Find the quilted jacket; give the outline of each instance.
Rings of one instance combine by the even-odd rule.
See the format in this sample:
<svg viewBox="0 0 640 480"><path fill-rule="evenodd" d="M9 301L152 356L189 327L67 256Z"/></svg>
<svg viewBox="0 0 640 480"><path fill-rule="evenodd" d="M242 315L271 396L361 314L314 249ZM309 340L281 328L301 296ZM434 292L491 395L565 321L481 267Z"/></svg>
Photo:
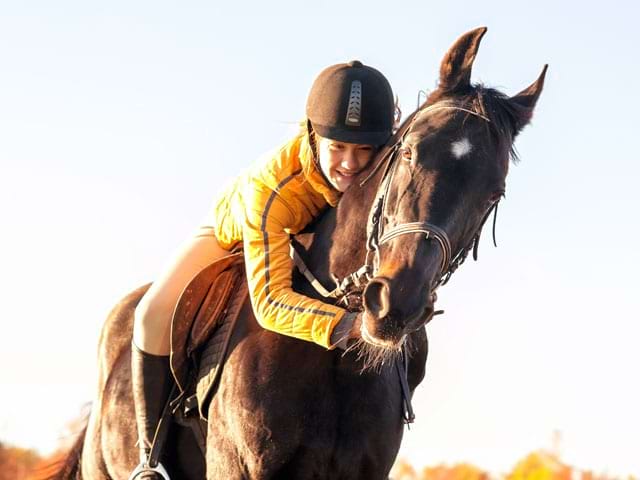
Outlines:
<svg viewBox="0 0 640 480"><path fill-rule="evenodd" d="M343 309L292 291L292 275L293 263L290 257L289 235L300 231L328 206L336 206L340 193L329 185L314 163L308 135L300 134L280 148L260 159L221 194L214 205L214 230L218 241L223 248L230 249L239 243L243 243L247 275L252 305L259 324L266 329L331 348L331 333L347 311Z"/></svg>

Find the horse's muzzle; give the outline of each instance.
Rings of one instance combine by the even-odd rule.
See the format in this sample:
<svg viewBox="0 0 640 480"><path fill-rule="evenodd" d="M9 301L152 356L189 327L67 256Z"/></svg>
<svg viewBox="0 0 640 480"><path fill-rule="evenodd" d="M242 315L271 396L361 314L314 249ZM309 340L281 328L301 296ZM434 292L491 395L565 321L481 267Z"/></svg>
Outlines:
<svg viewBox="0 0 640 480"><path fill-rule="evenodd" d="M435 295L431 293L420 298L403 298L403 294L414 289L405 289L398 285L394 291L390 279L383 277L376 277L370 281L363 293L363 300L365 312L363 319L368 335L373 338L382 341L386 344L401 342L405 335L418 329L433 316Z"/></svg>

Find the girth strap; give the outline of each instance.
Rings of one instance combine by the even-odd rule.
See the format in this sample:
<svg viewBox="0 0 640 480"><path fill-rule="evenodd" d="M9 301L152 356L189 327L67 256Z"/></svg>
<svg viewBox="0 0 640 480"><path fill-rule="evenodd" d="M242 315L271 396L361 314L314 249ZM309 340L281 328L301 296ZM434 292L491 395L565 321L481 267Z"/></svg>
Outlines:
<svg viewBox="0 0 640 480"><path fill-rule="evenodd" d="M206 457L206 427L203 427L203 420L201 420L199 415L193 415L193 412L198 412L198 402L196 393L184 399L184 392L171 403L173 418L178 424L184 427L189 427L194 435L198 446L203 456Z"/></svg>
<svg viewBox="0 0 640 480"><path fill-rule="evenodd" d="M163 412L157 427L152 443L148 461L148 466L154 469L160 466L159 460L161 455L163 452L167 437L172 418L171 401L177 389L177 386L174 382L171 392L163 410ZM164 476L164 472L160 474Z"/></svg>

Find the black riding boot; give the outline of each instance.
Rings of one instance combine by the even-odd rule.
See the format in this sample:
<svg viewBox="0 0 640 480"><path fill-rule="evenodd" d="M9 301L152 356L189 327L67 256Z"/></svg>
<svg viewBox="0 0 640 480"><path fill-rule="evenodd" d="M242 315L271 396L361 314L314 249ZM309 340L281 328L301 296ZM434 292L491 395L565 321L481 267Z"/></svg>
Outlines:
<svg viewBox="0 0 640 480"><path fill-rule="evenodd" d="M141 463L131 475L130 480L162 480L163 476L149 467L147 463L156 429L171 390L173 381L171 376L169 356L160 356L147 353L139 349L136 345L132 343L132 387L139 441Z"/></svg>

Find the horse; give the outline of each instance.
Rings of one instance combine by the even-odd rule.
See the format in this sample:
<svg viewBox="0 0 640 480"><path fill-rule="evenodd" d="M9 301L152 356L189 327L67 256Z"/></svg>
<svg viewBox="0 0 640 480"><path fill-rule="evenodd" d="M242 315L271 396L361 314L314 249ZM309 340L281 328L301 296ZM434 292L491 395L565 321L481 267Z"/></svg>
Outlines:
<svg viewBox="0 0 640 480"><path fill-rule="evenodd" d="M407 118L365 172L361 173L335 209L331 209L293 240L301 258L322 285L341 284L342 298L355 300L362 312L361 336L345 350L330 350L265 330L256 323L249 301L244 303L216 394L209 403L205 455L200 452L191 430L173 424L162 462L173 478L244 479L387 479L403 437L403 390L395 360L404 354L409 389L411 394L424 378L428 346L425 325L435 314L436 289L447 281L472 250L476 250L482 226L503 196L515 138L529 122L544 84L547 65L532 85L510 97L494 89L470 83L471 70L486 27L466 32L451 46L441 62L438 86L418 109ZM146 287L142 287L126 296L109 314L99 340L98 389L86 427L56 478L126 479L139 460L131 389L130 354L134 310ZM294 275L294 287L307 295L321 297L298 272Z"/></svg>

